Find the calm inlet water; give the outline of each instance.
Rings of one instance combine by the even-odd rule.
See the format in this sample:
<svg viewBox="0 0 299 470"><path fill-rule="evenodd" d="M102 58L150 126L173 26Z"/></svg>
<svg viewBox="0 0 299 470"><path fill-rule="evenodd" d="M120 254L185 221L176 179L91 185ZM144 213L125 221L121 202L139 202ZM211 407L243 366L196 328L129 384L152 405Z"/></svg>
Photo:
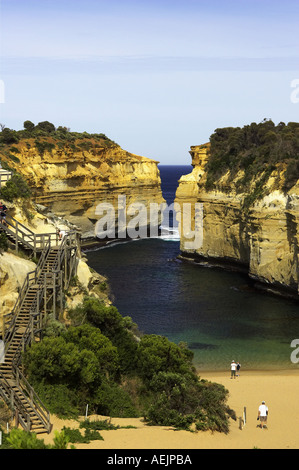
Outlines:
<svg viewBox="0 0 299 470"><path fill-rule="evenodd" d="M160 334L177 343L184 340L194 353L194 363L199 370L229 369L231 360L241 361L242 369L264 369L299 368L299 364L293 364L290 359L292 349L290 345L293 339L299 338L299 305L294 302L259 292L252 288L246 276L237 273L183 263L176 259L180 252L179 243L176 238L167 237L163 239L150 239L120 243L87 252L89 264L97 271L107 276L114 296L114 303L122 315L130 315L144 333ZM192 167L174 167L160 166L163 195L169 205L173 202L178 180L181 175L189 173Z"/></svg>

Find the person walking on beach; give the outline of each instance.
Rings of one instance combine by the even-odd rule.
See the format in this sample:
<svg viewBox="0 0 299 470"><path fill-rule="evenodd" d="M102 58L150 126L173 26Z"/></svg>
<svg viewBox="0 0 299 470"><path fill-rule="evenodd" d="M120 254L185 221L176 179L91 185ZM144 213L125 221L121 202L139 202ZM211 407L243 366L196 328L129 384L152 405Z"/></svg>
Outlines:
<svg viewBox="0 0 299 470"><path fill-rule="evenodd" d="M241 365L238 361L237 364L237 375L239 378L240 375L240 371Z"/></svg>
<svg viewBox="0 0 299 470"><path fill-rule="evenodd" d="M264 426L266 429L267 427L268 407L266 406L265 401L262 401L262 403L259 407L258 412L258 418L256 419L260 420L260 426L263 430Z"/></svg>
<svg viewBox="0 0 299 470"><path fill-rule="evenodd" d="M231 380L234 377L235 380L236 374L237 364L236 364L234 360L233 360L231 364Z"/></svg>

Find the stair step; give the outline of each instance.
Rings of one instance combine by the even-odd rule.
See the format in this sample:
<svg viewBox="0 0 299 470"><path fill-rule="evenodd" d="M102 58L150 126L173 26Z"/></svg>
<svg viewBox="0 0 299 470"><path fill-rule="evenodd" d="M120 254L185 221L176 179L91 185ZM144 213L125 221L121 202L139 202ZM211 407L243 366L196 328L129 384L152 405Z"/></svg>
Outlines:
<svg viewBox="0 0 299 470"><path fill-rule="evenodd" d="M33 280L28 287L27 291L23 293L22 301L18 306L17 314L13 322L9 323L9 327L6 333L6 338L10 338L9 342L6 349L4 362L0 364L0 370L1 376L9 386L16 399L16 404L19 403L19 411L25 422L29 416L31 429L38 433L50 432L48 431L52 427L49 422L47 427L36 411L34 403L31 403L29 398L17 382L12 369L15 358L21 352L22 340L29 327L31 316L31 310L35 304L37 297L37 293L43 286L51 292L53 291L53 279L52 275L53 269L56 266L59 246L56 245L48 250L43 260L43 264ZM22 238L18 238L18 244L33 249L32 240L24 234ZM16 241L18 236L15 232L11 233L6 233L10 239ZM9 401L10 397L3 383L2 393ZM36 249L40 252L44 250L41 246ZM0 379L0 389L1 387L1 377Z"/></svg>

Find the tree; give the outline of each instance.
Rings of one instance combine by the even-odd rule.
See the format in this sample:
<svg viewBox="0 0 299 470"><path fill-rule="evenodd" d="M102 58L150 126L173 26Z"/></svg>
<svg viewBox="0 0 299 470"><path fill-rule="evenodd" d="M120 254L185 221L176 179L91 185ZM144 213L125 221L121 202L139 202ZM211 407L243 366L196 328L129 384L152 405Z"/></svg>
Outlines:
<svg viewBox="0 0 299 470"><path fill-rule="evenodd" d="M36 382L45 381L49 383L66 383L70 386L78 389L81 385L94 387L100 384L103 378L110 375L114 376L118 368L118 358L116 348L112 346L111 342L97 329L87 324L77 328L72 328L58 337L45 338L41 343L37 343L27 350L25 357L25 365L31 381Z"/></svg>
<svg viewBox="0 0 299 470"><path fill-rule="evenodd" d="M74 326L88 323L100 329L103 335L107 336L115 347L117 347L119 356L120 366L120 373L128 373L136 370L136 354L138 345L134 335L133 330L136 326L129 317L122 317L115 306L106 306L101 302L99 300L92 297L86 297L81 305L78 306L69 312L69 316Z"/></svg>
<svg viewBox="0 0 299 470"><path fill-rule="evenodd" d="M193 353L183 346L179 346L162 336L154 335L146 335L142 337L138 347L137 356L137 372L146 384L150 383L154 375L160 372L172 371L174 373L178 373L190 375L194 374L194 366L192 365Z"/></svg>
<svg viewBox="0 0 299 470"><path fill-rule="evenodd" d="M5 144L10 144L17 143L19 142L19 138L17 132L11 129L7 128L4 127L0 135L0 140Z"/></svg>
<svg viewBox="0 0 299 470"><path fill-rule="evenodd" d="M171 372L160 372L154 376L151 382L150 387L153 392L153 397L152 402L146 413L146 419L153 425L173 426L180 428L188 429L193 422L197 429L204 430L210 429L216 431L228 433L229 430L228 421L229 416L236 420L235 413L226 405L226 401L228 393L224 386L206 381L201 381L196 375L192 376L188 376L181 374Z"/></svg>
<svg viewBox="0 0 299 470"><path fill-rule="evenodd" d="M56 128L55 128L54 124L53 124L48 121L41 121L43 122L39 122L36 127L36 130L40 130L50 134L54 132L55 132Z"/></svg>
<svg viewBox="0 0 299 470"><path fill-rule="evenodd" d="M29 198L31 194L31 191L27 183L20 175L14 174L11 179L7 181L6 185L1 188L0 193L2 198L10 202L18 198Z"/></svg>
<svg viewBox="0 0 299 470"><path fill-rule="evenodd" d="M34 130L35 126L35 124L29 120L26 120L23 125L25 130L29 131L27 132L32 132Z"/></svg>

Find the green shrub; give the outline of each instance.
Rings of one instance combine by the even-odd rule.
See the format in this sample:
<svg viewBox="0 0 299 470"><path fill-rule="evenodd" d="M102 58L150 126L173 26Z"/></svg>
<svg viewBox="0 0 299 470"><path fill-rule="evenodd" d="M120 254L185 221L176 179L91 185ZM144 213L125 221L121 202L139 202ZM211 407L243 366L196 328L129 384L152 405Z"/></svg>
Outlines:
<svg viewBox="0 0 299 470"><path fill-rule="evenodd" d="M165 372L170 371L174 373L177 373L193 375L195 372L194 366L192 365L193 353L182 345L177 345L166 338L158 335L144 335L139 342L137 354L137 373L146 384L150 384L154 376L160 372Z"/></svg>
<svg viewBox="0 0 299 470"><path fill-rule="evenodd" d="M69 311L68 315L74 326L84 323L88 323L95 327L99 328L103 334L110 339L113 345L117 348L119 357L120 371L127 374L136 370L136 354L138 345L134 335L136 326L129 317L122 317L115 306L105 306L105 304L97 299L92 297L85 297L83 303L75 308Z"/></svg>
<svg viewBox="0 0 299 470"><path fill-rule="evenodd" d="M39 141L37 138L35 141L35 145L37 149L40 156L43 156L46 151L50 153L51 153L54 148L55 150L55 144L51 142L45 141Z"/></svg>
<svg viewBox="0 0 299 470"><path fill-rule="evenodd" d="M53 444L45 444L43 439L38 438L36 434L32 432L28 432L18 428L13 428L9 434L3 434L3 443L1 449L29 450L34 449L67 449L69 441L67 436L65 435L64 431L59 432L55 431L55 435L53 440Z"/></svg>
<svg viewBox="0 0 299 470"><path fill-rule="evenodd" d="M23 124L24 129L30 133L35 129L35 127L34 123L29 120L26 120Z"/></svg>
<svg viewBox="0 0 299 470"><path fill-rule="evenodd" d="M140 414L133 403L131 398L129 394L124 390L116 383L105 381L103 382L96 392L93 403L97 414L104 415L112 417L135 418L140 416Z"/></svg>
<svg viewBox="0 0 299 470"><path fill-rule="evenodd" d="M0 134L0 142L3 142L1 143L9 145L20 142L19 141L19 137L17 131L7 128L4 128Z"/></svg>
<svg viewBox="0 0 299 470"><path fill-rule="evenodd" d="M1 234L0 232L0 253L4 252L2 251L7 251L8 247L8 240L6 234L2 232Z"/></svg>
<svg viewBox="0 0 299 470"><path fill-rule="evenodd" d="M43 403L45 403L50 412L56 415L60 418L77 418L81 410L80 407L80 400L75 390L72 390L67 384L59 383L49 384L44 380L41 382L36 382L32 379L31 383L39 396Z"/></svg>
<svg viewBox="0 0 299 470"><path fill-rule="evenodd" d="M47 449L51 446L46 445L43 439L38 439L35 433L29 432L24 431L20 429L12 429L6 439L8 444L8 448L20 450L18 449Z"/></svg>
<svg viewBox="0 0 299 470"><path fill-rule="evenodd" d="M28 185L24 179L20 175L14 174L10 180L1 188L0 193L1 197L7 201L12 202L18 198L23 198L28 199L31 195L31 191Z"/></svg>
<svg viewBox="0 0 299 470"><path fill-rule="evenodd" d="M61 429L69 443L90 443L91 440L104 440L100 433L98 431L90 429L86 429L84 434L82 436L82 434L79 429L72 429L65 426Z"/></svg>
<svg viewBox="0 0 299 470"><path fill-rule="evenodd" d="M107 420L97 420L91 421L87 419L86 421L81 422L79 427L81 428L93 430L116 430L120 428L119 426L116 426Z"/></svg>
<svg viewBox="0 0 299 470"><path fill-rule="evenodd" d="M154 376L150 385L153 395L151 404L145 414L145 418L153 425L173 426L177 428L190 429L191 424L195 424L196 428L203 430L209 429L221 432L228 433L229 429L228 420L229 416L235 417L225 403L228 392L222 385L201 381L195 376L192 377L180 374L176 374L171 372L160 372Z"/></svg>

